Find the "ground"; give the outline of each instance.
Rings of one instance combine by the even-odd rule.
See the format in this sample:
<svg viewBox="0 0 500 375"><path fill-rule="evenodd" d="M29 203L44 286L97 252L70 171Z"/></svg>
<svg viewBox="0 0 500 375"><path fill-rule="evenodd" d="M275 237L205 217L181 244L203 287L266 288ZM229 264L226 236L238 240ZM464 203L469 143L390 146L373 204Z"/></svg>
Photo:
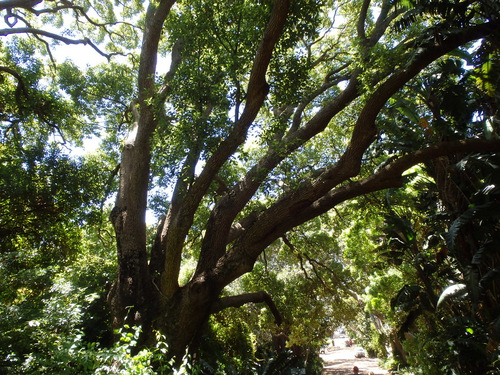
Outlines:
<svg viewBox="0 0 500 375"><path fill-rule="evenodd" d="M351 347L337 347L326 350L324 354L321 354L321 357L325 363L322 375L348 375L353 374L352 370L355 365L359 368L359 375L369 375L371 370L374 375L385 375L390 373L378 366L379 359L375 358L355 358L354 354L355 350L355 346Z"/></svg>

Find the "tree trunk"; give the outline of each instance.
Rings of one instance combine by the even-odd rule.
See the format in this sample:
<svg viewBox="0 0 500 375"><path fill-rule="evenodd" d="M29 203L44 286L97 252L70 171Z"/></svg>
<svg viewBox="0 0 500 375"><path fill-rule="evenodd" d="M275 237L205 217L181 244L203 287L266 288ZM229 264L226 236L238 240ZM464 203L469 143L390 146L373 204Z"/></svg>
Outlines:
<svg viewBox="0 0 500 375"><path fill-rule="evenodd" d="M169 347L169 356L174 357L179 361L184 355L187 348L194 352L198 345L198 341L208 321L212 304L217 300L217 293L215 292L213 282L206 280L193 280L186 285L178 289L173 297L166 299L163 297L161 305L161 313L155 323L155 328L164 334L167 340Z"/></svg>
<svg viewBox="0 0 500 375"><path fill-rule="evenodd" d="M157 295L153 286L148 269L148 259L146 249L146 233L145 216L147 195L146 197L149 166L149 156L147 150L141 150L137 143L130 142L126 144L122 154L121 175L122 187L121 185L116 204L111 214L111 218L116 234L118 261L118 277L109 294L108 299L112 316L112 325L114 329L121 327L125 323L134 326L143 326L143 331L148 331L152 320L152 313L156 308Z"/></svg>

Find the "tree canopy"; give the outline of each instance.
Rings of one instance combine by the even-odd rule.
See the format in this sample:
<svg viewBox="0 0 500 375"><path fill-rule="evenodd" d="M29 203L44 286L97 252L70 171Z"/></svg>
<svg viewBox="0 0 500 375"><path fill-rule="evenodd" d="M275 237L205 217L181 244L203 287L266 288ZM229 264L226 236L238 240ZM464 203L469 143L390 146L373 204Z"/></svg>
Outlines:
<svg viewBox="0 0 500 375"><path fill-rule="evenodd" d="M464 283L472 299L461 311L481 312L481 318L468 328L483 327L487 346L498 350L496 327L486 341L488 325L498 326L498 302L492 292L498 269L498 153L500 149L498 111L500 6L494 1L382 1L280 0L271 1L159 0L144 2L8 0L0 4L4 22L0 34L0 87L2 216L0 220L2 273L30 284L6 287L1 304L9 311L30 296L40 302L55 290L80 272L109 285L106 292L110 326L119 331L135 326L133 353L167 342L165 358L180 366L186 349L193 353L204 348L204 342L225 328L221 311L230 311L248 337L254 326L274 320L280 328L267 328L275 334L287 334L290 345L318 347L334 319L346 322L361 309L394 328L390 333L379 328L378 335L390 338L404 365L413 365L401 343L419 324L431 333L450 328L430 313L450 300L447 285L458 291ZM269 309L264 318L246 317L228 308L263 302ZM72 151L89 139L100 140L99 151L80 157L71 156ZM24 272L51 269L50 277L36 290L36 277ZM87 67L71 55L77 51L102 60ZM70 57L62 62L58 55L65 43ZM395 310L405 305L411 315L404 317ZM464 282L459 275L474 275L476 282ZM115 247L115 273L108 254ZM92 265L85 271L82 262L90 256ZM92 292L102 297L106 291L98 288ZM363 293L363 284L370 282L369 292ZM1 351L6 359L15 349ZM481 369L490 370L491 357ZM111 223L115 245L110 244ZM146 219L155 216L154 226ZM331 306L345 306L333 312Z"/></svg>

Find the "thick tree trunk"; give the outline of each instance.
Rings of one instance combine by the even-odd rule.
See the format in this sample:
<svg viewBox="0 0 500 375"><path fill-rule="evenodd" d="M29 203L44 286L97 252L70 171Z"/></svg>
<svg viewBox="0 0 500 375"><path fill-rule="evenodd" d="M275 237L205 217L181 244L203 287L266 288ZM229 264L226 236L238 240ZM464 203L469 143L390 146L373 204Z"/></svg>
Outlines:
<svg viewBox="0 0 500 375"><path fill-rule="evenodd" d="M149 273L148 258L146 246L146 224L145 220L150 172L151 151L150 146L151 138L158 124L158 109L151 104L153 98L158 95L154 77L155 73L159 41L162 33L163 24L176 0L161 0L149 4L146 16L138 76L138 97L130 107L134 116L134 124L124 145L121 157L119 190L115 205L110 218L113 224L116 236L118 261L118 277L108 296L113 328L120 328L125 322L130 325L141 326L144 333L142 341L147 344L153 341L152 330L152 322L158 313L159 294Z"/></svg>
<svg viewBox="0 0 500 375"><path fill-rule="evenodd" d="M152 313L156 308L157 297L148 270L148 258L146 248L146 231L145 218L149 164L149 151L143 147L135 140L128 140L122 153L121 174L121 185L116 204L111 214L111 218L116 235L118 258L118 277L109 294L108 299L113 320L112 325L115 329L121 327L125 322L130 325L142 326L144 331L148 331L151 325Z"/></svg>
<svg viewBox="0 0 500 375"><path fill-rule="evenodd" d="M169 355L176 358L178 362L185 354L188 347L192 352L196 350L200 338L209 318L211 307L217 298L213 283L206 280L193 280L185 286L179 289L175 295L162 303L162 314L155 323L155 328L163 332L167 340L169 347Z"/></svg>

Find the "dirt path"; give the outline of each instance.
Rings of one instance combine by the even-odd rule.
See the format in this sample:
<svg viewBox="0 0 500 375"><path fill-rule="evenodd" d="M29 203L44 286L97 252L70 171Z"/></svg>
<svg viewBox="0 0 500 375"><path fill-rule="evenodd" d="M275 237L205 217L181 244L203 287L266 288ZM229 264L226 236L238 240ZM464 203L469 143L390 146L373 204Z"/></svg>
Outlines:
<svg viewBox="0 0 500 375"><path fill-rule="evenodd" d="M322 375L349 375L353 373L352 370L354 366L358 366L360 375L368 375L372 371L376 375L385 375L390 373L378 366L379 360L370 358L354 358L354 348L348 348L342 347L327 351L325 354L321 354L321 357L325 363Z"/></svg>

